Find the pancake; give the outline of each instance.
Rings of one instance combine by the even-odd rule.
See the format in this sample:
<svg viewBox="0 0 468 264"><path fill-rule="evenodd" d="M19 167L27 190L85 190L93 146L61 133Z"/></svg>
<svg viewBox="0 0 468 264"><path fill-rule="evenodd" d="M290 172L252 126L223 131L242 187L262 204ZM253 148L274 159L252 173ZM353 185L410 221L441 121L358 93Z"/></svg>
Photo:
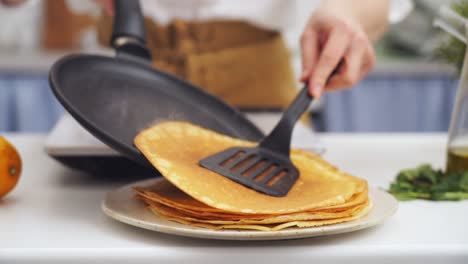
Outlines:
<svg viewBox="0 0 468 264"><path fill-rule="evenodd" d="M292 149L291 154L291 160L300 172L300 177L285 197L273 197L257 192L198 165L199 160L233 146L254 146L255 143L232 138L185 122L163 122L145 130L138 134L134 143L145 156L161 173L165 178L184 193L197 201L189 200L177 204L193 204L197 211L218 212L209 208L237 214L277 214L287 214L313 210L319 208L339 208L357 194L366 192L367 188L366 181L347 174L339 170L316 155L300 150ZM300 221L295 226L308 224Z"/></svg>
<svg viewBox="0 0 468 264"><path fill-rule="evenodd" d="M179 218L188 221L193 222L214 224L221 225L246 224L258 224L262 225L286 223L296 221L313 221L335 219L353 216L360 212L363 208L367 206L368 202L341 212L309 212L295 213L287 215L272 215L257 219L248 218L234 219L213 217L209 218L202 218L195 215L191 215L170 207L150 201L146 201L150 208L160 214L170 217Z"/></svg>
<svg viewBox="0 0 468 264"><path fill-rule="evenodd" d="M261 231L278 231L284 229L293 227L306 228L335 224L350 221L361 218L368 214L372 207L372 203L368 202L354 214L346 217L337 218L321 220L295 221L289 221L279 224L258 224L236 223L228 223L230 224L223 223L219 224L211 223L197 219L189 219L178 216L180 215L174 214L166 213L153 207L149 208L156 214L166 218L166 219L186 225L211 229L215 230L228 229L246 230L247 229Z"/></svg>
<svg viewBox="0 0 468 264"><path fill-rule="evenodd" d="M241 214L228 212L209 207L189 196L178 189L165 179L157 181L155 184L144 188L140 187L135 187L134 189L138 196L149 204L156 203L164 205L168 207L176 209L194 217L205 218L211 217L215 219L265 219L273 214ZM310 213L317 212L328 213L334 213L334 214L346 211L364 203L367 202L367 192L363 192L353 196L350 200L340 205L319 208L296 213L301 213L305 212ZM274 216L281 216L277 214Z"/></svg>

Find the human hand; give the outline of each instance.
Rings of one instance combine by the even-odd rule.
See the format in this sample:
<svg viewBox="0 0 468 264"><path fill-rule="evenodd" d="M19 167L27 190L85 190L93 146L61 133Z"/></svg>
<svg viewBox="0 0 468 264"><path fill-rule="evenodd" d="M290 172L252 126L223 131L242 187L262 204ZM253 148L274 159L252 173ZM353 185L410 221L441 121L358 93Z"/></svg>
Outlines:
<svg viewBox="0 0 468 264"><path fill-rule="evenodd" d="M311 95L318 99L324 91L340 90L351 87L361 80L371 69L375 62L375 53L371 42L359 23L346 14L341 14L328 12L319 9L310 18L301 37L302 65L302 73L300 78L302 82L308 82Z"/></svg>
<svg viewBox="0 0 468 264"><path fill-rule="evenodd" d="M0 3L6 6L11 7L18 6L24 3L27 0L0 0Z"/></svg>
<svg viewBox="0 0 468 264"><path fill-rule="evenodd" d="M115 12L115 4L114 0L94 0L94 2L103 8L104 12L108 15L109 15L113 16ZM131 0L133 1L135 0Z"/></svg>

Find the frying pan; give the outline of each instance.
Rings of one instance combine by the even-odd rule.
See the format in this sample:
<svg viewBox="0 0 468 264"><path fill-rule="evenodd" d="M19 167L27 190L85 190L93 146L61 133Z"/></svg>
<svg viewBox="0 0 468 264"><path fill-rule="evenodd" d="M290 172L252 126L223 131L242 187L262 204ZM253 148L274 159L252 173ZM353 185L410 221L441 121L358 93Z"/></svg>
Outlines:
<svg viewBox="0 0 468 264"><path fill-rule="evenodd" d="M142 14L139 5L139 1L115 0L116 8L111 43L116 51L116 57L92 55L69 55L56 62L52 67L49 74L50 85L56 97L68 112L87 130L107 145L140 164L151 166L146 159L133 144L133 139L141 130L164 120L172 120L187 121L233 137L256 141L264 137L262 132L237 110L215 97L189 83L169 74L156 70L151 65L151 55L145 45L145 31Z"/></svg>

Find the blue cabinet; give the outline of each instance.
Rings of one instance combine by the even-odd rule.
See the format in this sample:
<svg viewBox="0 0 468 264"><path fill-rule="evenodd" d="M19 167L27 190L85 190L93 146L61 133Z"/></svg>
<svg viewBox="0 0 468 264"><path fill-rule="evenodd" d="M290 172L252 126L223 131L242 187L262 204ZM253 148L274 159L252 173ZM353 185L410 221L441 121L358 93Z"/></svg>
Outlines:
<svg viewBox="0 0 468 264"><path fill-rule="evenodd" d="M344 132L410 132L447 131L458 83L453 77L444 74L440 75L406 76L398 75L372 74L353 89L342 92L328 94L325 98L323 113L323 123L325 131Z"/></svg>
<svg viewBox="0 0 468 264"><path fill-rule="evenodd" d="M335 132L362 132L395 131L404 132L427 131L446 131L449 123L457 82L454 78L446 74L432 75L411 76L380 74L372 74L353 89L342 92L328 94L325 98L322 114L324 130ZM64 110L57 101L49 88L47 76L43 75L32 75L2 74L0 78L0 131L41 132L48 131L62 114Z"/></svg>
<svg viewBox="0 0 468 264"><path fill-rule="evenodd" d="M0 76L0 131L37 132L41 132L48 131L55 123L64 111L53 95L48 84L47 76L41 75L24 75L6 74Z"/></svg>

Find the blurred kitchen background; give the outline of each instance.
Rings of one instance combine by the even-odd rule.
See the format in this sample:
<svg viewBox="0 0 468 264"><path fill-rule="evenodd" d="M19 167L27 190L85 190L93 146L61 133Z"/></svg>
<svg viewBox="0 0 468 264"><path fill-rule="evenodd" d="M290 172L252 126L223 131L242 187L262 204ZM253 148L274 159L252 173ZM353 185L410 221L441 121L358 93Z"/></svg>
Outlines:
<svg viewBox="0 0 468 264"><path fill-rule="evenodd" d="M393 25L384 38L376 44L378 59L377 65L371 74L355 88L344 92L328 94L320 104L315 106L313 115L316 129L321 131L342 132L386 132L447 131L457 84L457 72L455 67L435 58L434 49L440 41L441 33L431 25L440 5L450 3L450 1L414 0L412 12L400 23ZM52 63L62 55L73 51L108 52L97 44L95 28L97 13L82 14L78 15L70 12L66 0L49 0L37 1L31 0L18 7L11 8L4 6L0 6L0 132L18 131L23 132L48 132L65 112L55 99L48 86L47 73ZM292 50L296 65L300 65L298 50Z"/></svg>

